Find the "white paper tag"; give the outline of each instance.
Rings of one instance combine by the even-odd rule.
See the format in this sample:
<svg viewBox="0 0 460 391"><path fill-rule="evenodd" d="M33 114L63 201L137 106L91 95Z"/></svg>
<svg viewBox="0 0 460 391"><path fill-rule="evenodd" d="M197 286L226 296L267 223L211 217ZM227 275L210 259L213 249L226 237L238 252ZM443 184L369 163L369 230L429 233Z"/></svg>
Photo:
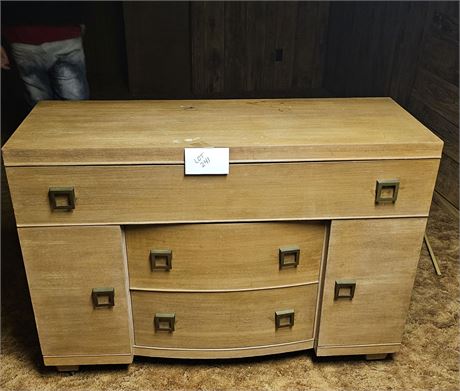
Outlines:
<svg viewBox="0 0 460 391"><path fill-rule="evenodd" d="M185 175L225 175L229 173L229 148L185 148Z"/></svg>

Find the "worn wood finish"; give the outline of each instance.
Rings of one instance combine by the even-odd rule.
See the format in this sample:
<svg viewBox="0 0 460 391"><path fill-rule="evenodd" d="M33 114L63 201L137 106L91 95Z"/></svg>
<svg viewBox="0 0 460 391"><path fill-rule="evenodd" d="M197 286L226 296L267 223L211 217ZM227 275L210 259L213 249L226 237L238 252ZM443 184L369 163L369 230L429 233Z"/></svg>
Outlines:
<svg viewBox="0 0 460 391"><path fill-rule="evenodd" d="M210 293L132 292L133 314L136 346L141 346L161 348L175 348L208 349L254 347L307 340L312 339L318 284L306 286L243 292ZM174 332L155 332L153 325L154 314L159 313L175 313L176 320ZM295 322L293 328L285 327L275 330L275 311L293 309L295 313Z"/></svg>
<svg viewBox="0 0 460 391"><path fill-rule="evenodd" d="M247 289L317 282L325 229L325 225L320 223L239 223L235 224L197 224L157 226L126 227L126 239L128 252L130 285L131 289L142 288L156 290L167 289L171 290L178 289L188 290ZM169 271L151 271L149 256L151 249L171 249L173 268ZM280 270L279 265L279 248L296 245L300 250L300 259L297 267L286 267Z"/></svg>
<svg viewBox="0 0 460 391"><path fill-rule="evenodd" d="M62 361L57 357L56 365L80 365L86 356L123 355L122 362L132 355L128 319L127 297L123 264L121 231L119 227L61 227L59 228L23 228L18 230L37 327L42 352L43 356L81 356L81 359ZM94 308L91 295L92 289L97 287L113 287L115 291L115 306L110 308ZM106 363L105 359L94 357L94 363Z"/></svg>
<svg viewBox="0 0 460 391"><path fill-rule="evenodd" d="M317 356L335 356L356 355L379 354L383 354L396 353L400 351L401 346L400 342L396 344L384 344L362 345L352 345L317 347L315 348L315 352Z"/></svg>
<svg viewBox="0 0 460 391"><path fill-rule="evenodd" d="M425 159L419 160L268 164L247 164L231 165L229 176L184 176L183 166L166 165L162 166L54 167L8 167L7 173L18 225L115 224L214 221L353 218L357 217L428 215L439 159ZM48 195L49 187L73 186L76 194L76 208L71 212L51 211ZM399 179L401 184L396 203L375 204L376 179Z"/></svg>
<svg viewBox="0 0 460 391"><path fill-rule="evenodd" d="M313 339L305 341L275 345L271 345L260 347L253 347L234 349L174 349L156 348L141 346L134 346L133 349L135 355L154 357L176 358L185 359L211 359L234 358L261 356L268 355L291 352L309 349L313 348Z"/></svg>
<svg viewBox="0 0 460 391"><path fill-rule="evenodd" d="M38 105L3 150L45 365L69 366L89 364L130 363L134 354L156 357L195 358L225 358L272 354L316 347L317 355L361 354L372 355L398 352L441 154L442 142L390 99L281 100L114 102L45 102ZM183 152L185 146L229 146L231 151L230 174L223 176L184 176ZM49 187L74 187L77 206L71 211L51 211L48 194ZM375 204L376 181L398 180L400 185L396 202ZM90 294L94 287L115 287L115 307L94 309ZM172 270L151 272L149 250L172 249ZM300 246L300 265L296 268L279 270L278 248ZM335 281L354 279L357 283L354 299L333 300ZM175 313L175 330L154 332L155 313ZM274 22L287 21L293 9L308 6L294 3L283 9L280 4L266 13ZM275 330L275 311L295 309L295 325ZM291 76L274 73L263 76L284 84ZM244 17L245 4L232 7L232 18ZM371 25L377 12L369 7L364 12ZM440 110L426 111L427 119L442 115ZM229 67L234 67L242 58L226 58ZM269 39L282 42L275 29ZM235 25L228 30L240 35L242 29ZM370 26L374 38L379 36L378 30ZM271 11L281 9L281 20ZM386 76L376 82L376 86L387 82ZM378 10L387 10L387 4L378 4ZM355 48L365 52L366 45Z"/></svg>
<svg viewBox="0 0 460 391"><path fill-rule="evenodd" d="M216 100L200 101L120 101L40 102L2 149L6 166L34 165L127 164L183 163L183 147L230 147L230 158L232 162L240 162L310 160L336 160L418 158L439 158L443 143L391 99L377 98L371 99Z"/></svg>
<svg viewBox="0 0 460 391"><path fill-rule="evenodd" d="M318 284L318 293L317 298L315 319L314 330L314 348L317 348L318 337L320 324L320 317L321 305L323 298L324 285L325 277L325 272L326 262L328 254L328 249L330 237L330 223L326 227L326 234L325 239L323 243L323 247L322 256L320 267L320 276Z"/></svg>
<svg viewBox="0 0 460 391"><path fill-rule="evenodd" d="M133 361L133 354L119 354L115 355L99 355L89 356L85 355L83 356L79 355L67 356L43 356L43 361L46 366L73 366L86 365L127 364L131 364Z"/></svg>
<svg viewBox="0 0 460 391"><path fill-rule="evenodd" d="M407 312L426 225L426 219L420 218L402 219L333 221L331 225L331 235L329 245L322 304L318 348L341 345L397 344L401 342ZM353 299L334 299L334 291L335 281L344 279L356 281L356 288ZM384 353L381 351L361 351L357 347L356 354Z"/></svg>

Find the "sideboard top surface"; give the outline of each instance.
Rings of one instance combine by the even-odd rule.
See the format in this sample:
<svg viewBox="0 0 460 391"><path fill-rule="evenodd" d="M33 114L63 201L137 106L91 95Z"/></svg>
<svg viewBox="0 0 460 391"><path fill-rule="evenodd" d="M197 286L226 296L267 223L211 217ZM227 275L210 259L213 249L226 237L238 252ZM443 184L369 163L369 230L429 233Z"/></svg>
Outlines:
<svg viewBox="0 0 460 391"><path fill-rule="evenodd" d="M230 147L230 162L312 161L426 158L440 158L443 142L390 98L335 98L331 99L202 100L114 101L42 101L31 112L3 148L3 155L6 166L125 164L183 164L185 147Z"/></svg>

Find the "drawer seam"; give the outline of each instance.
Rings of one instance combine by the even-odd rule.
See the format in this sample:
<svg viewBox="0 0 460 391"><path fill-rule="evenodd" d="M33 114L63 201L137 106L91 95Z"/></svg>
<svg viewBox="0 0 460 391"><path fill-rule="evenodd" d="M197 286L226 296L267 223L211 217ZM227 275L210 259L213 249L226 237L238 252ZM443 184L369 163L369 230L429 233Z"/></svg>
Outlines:
<svg viewBox="0 0 460 391"><path fill-rule="evenodd" d="M246 288L224 289L195 290L179 289L162 289L146 288L142 288L130 287L130 291L154 292L177 293L215 293L238 292L254 291L265 290L280 289L293 287L313 285L318 284L318 281L314 281L312 282L301 283L286 285L274 286L266 287Z"/></svg>
<svg viewBox="0 0 460 391"><path fill-rule="evenodd" d="M258 345L246 347L222 348L182 348L160 347L140 345L133 345L133 348L139 348L157 350L163 350L186 351L232 351L247 350L264 348L268 348L280 346L287 346L292 345L309 342L313 341L313 338L302 340L297 341L278 344L262 345Z"/></svg>

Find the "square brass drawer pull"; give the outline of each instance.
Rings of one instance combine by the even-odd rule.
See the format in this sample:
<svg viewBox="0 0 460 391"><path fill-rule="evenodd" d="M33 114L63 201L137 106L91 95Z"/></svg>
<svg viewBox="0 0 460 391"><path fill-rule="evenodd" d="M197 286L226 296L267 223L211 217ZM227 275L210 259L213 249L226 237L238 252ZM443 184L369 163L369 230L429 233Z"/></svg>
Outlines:
<svg viewBox="0 0 460 391"><path fill-rule="evenodd" d="M392 180L377 180L376 185L376 194L375 203L396 203L400 183L399 180L394 179Z"/></svg>
<svg viewBox="0 0 460 391"><path fill-rule="evenodd" d="M150 257L151 271L157 271L159 270L168 271L172 269L172 250L168 249L164 249L160 250L150 250Z"/></svg>
<svg viewBox="0 0 460 391"><path fill-rule="evenodd" d="M164 331L173 332L175 329L175 313L156 313L154 317L154 324L155 332L160 331Z"/></svg>
<svg viewBox="0 0 460 391"><path fill-rule="evenodd" d="M356 285L356 284L355 280L335 280L334 300L345 298L346 299L353 299L355 291Z"/></svg>
<svg viewBox="0 0 460 391"><path fill-rule="evenodd" d="M286 246L288 247L283 247L279 248L279 269L281 269L289 267L297 267L299 263L300 257L300 248L297 246Z"/></svg>
<svg viewBox="0 0 460 391"><path fill-rule="evenodd" d="M295 316L295 312L293 309L283 310L275 312L275 329L277 329L285 327L289 327L289 328L293 327L294 323Z"/></svg>
<svg viewBox="0 0 460 391"><path fill-rule="evenodd" d="M51 206L52 210L57 210L72 211L75 207L75 193L73 187L50 187L48 195L49 195L49 199Z"/></svg>
<svg viewBox="0 0 460 391"><path fill-rule="evenodd" d="M113 307L114 305L114 288L108 288L103 287L99 288L93 288L92 291L92 296L93 306L96 307Z"/></svg>

